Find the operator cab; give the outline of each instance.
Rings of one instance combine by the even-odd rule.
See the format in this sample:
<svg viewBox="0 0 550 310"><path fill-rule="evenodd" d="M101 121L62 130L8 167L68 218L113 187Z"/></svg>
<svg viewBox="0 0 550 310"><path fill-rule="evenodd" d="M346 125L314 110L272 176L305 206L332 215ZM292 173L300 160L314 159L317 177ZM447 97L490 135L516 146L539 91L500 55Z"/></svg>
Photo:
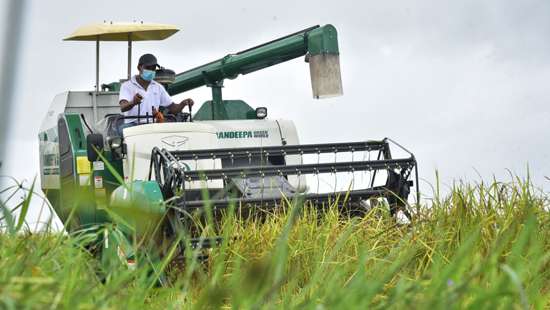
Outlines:
<svg viewBox="0 0 550 310"><path fill-rule="evenodd" d="M136 126L153 123L157 122L157 118L152 115L127 116L120 113L112 113L110 114L106 114L104 118L96 122L94 132L105 137L105 144L110 145L109 141L113 141L113 139L122 139L123 135L122 130L127 120L137 121ZM159 109L163 116L163 122L174 123L181 123L191 121L191 114L186 112L180 112L176 114L171 114L168 108L160 106ZM156 72L155 80L164 87L166 88L175 81L175 71L161 67ZM120 86L116 83L112 83L107 85L103 84L101 89L113 91Z"/></svg>

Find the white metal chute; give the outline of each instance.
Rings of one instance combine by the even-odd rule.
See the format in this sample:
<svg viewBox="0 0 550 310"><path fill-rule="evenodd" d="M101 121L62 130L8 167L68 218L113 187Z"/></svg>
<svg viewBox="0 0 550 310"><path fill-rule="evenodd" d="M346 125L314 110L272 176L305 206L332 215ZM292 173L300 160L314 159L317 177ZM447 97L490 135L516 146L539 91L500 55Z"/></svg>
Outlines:
<svg viewBox="0 0 550 310"><path fill-rule="evenodd" d="M309 58L310 73L313 96L315 99L319 99L339 96L343 95L343 90L341 77L339 55L337 54L319 54L317 55L311 55Z"/></svg>

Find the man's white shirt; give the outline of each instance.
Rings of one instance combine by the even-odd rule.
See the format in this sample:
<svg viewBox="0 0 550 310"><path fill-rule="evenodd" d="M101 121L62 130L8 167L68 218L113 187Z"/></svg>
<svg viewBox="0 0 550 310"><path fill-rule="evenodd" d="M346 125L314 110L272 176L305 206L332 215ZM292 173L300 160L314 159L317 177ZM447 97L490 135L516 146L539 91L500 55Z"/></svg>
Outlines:
<svg viewBox="0 0 550 310"><path fill-rule="evenodd" d="M146 91L136 80L136 76L132 76L130 80L122 83L119 93L119 102L122 100L126 100L131 103L136 93L138 93L143 97L141 104L133 106L130 110L122 113L126 116L138 116L138 108L140 116L144 116L148 113L151 117L153 106L158 112L159 106L167 107L173 103L171 98L163 86L155 81L151 81ZM136 121L137 119L128 118L124 121L127 123ZM141 119L139 122L146 123L148 119ZM153 120L149 119L149 123Z"/></svg>

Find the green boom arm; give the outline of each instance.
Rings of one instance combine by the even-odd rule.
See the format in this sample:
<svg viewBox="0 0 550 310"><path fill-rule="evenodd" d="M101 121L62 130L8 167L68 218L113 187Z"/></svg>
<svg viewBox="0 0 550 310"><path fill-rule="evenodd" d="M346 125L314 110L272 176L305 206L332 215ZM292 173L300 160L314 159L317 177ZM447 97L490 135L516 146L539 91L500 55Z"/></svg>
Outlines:
<svg viewBox="0 0 550 310"><path fill-rule="evenodd" d="M334 26L330 25L312 27L267 43L234 54L230 54L220 59L181 73L177 74L174 82L167 88L171 96L203 86L208 86L212 88L214 113L214 119L225 119L226 114L221 95L221 88L225 79L233 79L242 74L247 74L259 70L302 56L306 55L309 62L313 89L313 97L318 98L336 95L341 95L342 91L339 66L337 32Z"/></svg>

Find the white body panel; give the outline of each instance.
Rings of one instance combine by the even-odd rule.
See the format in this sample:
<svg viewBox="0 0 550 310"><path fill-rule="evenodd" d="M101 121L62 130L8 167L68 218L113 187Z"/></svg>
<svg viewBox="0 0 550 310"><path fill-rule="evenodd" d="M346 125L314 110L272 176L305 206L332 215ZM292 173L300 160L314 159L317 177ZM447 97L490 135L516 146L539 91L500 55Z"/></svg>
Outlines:
<svg viewBox="0 0 550 310"><path fill-rule="evenodd" d="M92 91L69 91L58 94L53 100L44 119L41 124L39 136L40 168L41 184L43 189L60 189L59 170L59 153L57 124L60 114L65 113L73 113L82 114L88 123L93 126ZM97 99L98 114L101 119L108 114L116 114L120 112L120 107L118 103L118 92L99 92Z"/></svg>
<svg viewBox="0 0 550 310"><path fill-rule="evenodd" d="M148 176L152 149L156 147L170 151L183 150L233 148L271 146L278 146L283 145L283 141L290 145L299 143L295 127L291 121L281 120L227 120L223 121L198 121L190 123L163 123L147 124L123 129L124 140L127 146L127 158L124 162L124 172L126 180L146 180ZM216 169L223 168L220 159L204 159L200 160L183 161L182 164L193 170ZM305 178L289 177L289 181L294 187L305 188ZM286 156L286 164L300 164L302 159L298 156ZM221 180L209 181L208 188L222 188L223 184ZM186 184L186 188L199 188L201 184Z"/></svg>
<svg viewBox="0 0 550 310"><path fill-rule="evenodd" d="M208 149L283 145L283 142L290 145L300 144L293 121L284 120L229 120L225 121L198 121L190 123L176 123L148 124L123 129L128 152L127 158L124 162L124 175L126 180L146 180L148 176L152 149L156 147L172 150ZM72 91L60 93L54 98L42 123L39 136L40 150L40 165L42 185L43 189L59 189L59 154L57 124L60 113L76 113L82 114L93 128L92 91ZM99 118L103 119L107 114L119 114L118 92L100 92L97 98ZM203 160L186 162L190 169L196 170L221 168L221 160ZM305 188L305 177L288 176L290 183L297 188ZM301 157L294 155L285 157L286 164L301 164ZM214 181L207 185L211 188L222 188L222 181ZM229 137L218 137L218 133L235 133ZM190 184L192 188L198 188L201 184ZM181 136L185 140L183 144L178 140Z"/></svg>

